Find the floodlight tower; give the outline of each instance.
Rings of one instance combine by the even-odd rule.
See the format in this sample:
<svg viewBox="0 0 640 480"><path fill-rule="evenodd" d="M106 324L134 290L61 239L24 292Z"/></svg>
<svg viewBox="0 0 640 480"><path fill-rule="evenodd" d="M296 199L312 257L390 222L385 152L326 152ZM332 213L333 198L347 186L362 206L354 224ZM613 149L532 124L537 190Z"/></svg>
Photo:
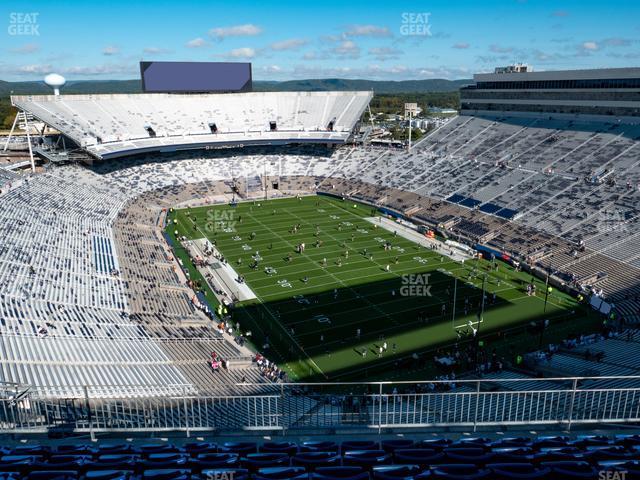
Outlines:
<svg viewBox="0 0 640 480"><path fill-rule="evenodd" d="M405 120L408 116L409 120L408 129L409 129L408 136L408 150L411 151L411 144L412 122L412 117L418 113L418 108L417 103L405 103Z"/></svg>
<svg viewBox="0 0 640 480"><path fill-rule="evenodd" d="M47 75L44 79L44 81L48 86L52 87L56 96L60 95L60 88L64 86L66 82L65 78L58 74L52 73Z"/></svg>

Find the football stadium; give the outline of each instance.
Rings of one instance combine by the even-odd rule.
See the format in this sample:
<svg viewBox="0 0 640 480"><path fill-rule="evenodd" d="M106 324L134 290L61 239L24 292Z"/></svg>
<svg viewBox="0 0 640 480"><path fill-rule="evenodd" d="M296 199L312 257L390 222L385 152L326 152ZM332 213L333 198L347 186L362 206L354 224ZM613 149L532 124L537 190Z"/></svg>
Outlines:
<svg viewBox="0 0 640 480"><path fill-rule="evenodd" d="M1 139L0 191L0 479L321 479L640 478L640 67L533 69L530 65L498 63L456 86L457 110L423 120L426 107L405 91L396 119L378 112L377 89L277 89L255 80L256 66L240 61L140 61L139 92L69 91L72 83L53 70L36 83L41 90L11 90L11 121ZM221 38L253 31L244 25L235 30L213 29Z"/></svg>

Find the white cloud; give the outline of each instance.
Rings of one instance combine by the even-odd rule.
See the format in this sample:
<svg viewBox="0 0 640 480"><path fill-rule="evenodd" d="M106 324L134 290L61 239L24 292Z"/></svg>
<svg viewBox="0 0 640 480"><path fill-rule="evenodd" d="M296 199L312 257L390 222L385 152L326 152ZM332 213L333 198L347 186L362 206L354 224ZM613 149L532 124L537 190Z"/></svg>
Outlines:
<svg viewBox="0 0 640 480"><path fill-rule="evenodd" d="M187 42L185 45L188 48L202 48L208 46L209 44L206 40L200 37L197 37Z"/></svg>
<svg viewBox="0 0 640 480"><path fill-rule="evenodd" d="M282 68L280 66L276 65L267 65L260 68L261 71L267 74L276 74L282 72Z"/></svg>
<svg viewBox="0 0 640 480"><path fill-rule="evenodd" d="M585 50L594 51L598 49L598 45L596 42L592 41L586 41L588 42L583 42L582 47Z"/></svg>
<svg viewBox="0 0 640 480"><path fill-rule="evenodd" d="M350 25L344 33L344 35L352 37L360 36L383 37L388 37L392 35L388 27L382 27L374 25Z"/></svg>
<svg viewBox="0 0 640 480"><path fill-rule="evenodd" d="M286 40L272 43L270 46L271 50L278 51L295 50L307 44L308 42L306 39L294 38Z"/></svg>
<svg viewBox="0 0 640 480"><path fill-rule="evenodd" d="M13 53L22 54L32 54L38 52L40 49L39 45L34 43L28 43L16 48L14 48L9 50L9 52Z"/></svg>
<svg viewBox="0 0 640 480"><path fill-rule="evenodd" d="M470 44L465 42L461 42L453 45L452 48L457 49L466 49L470 48Z"/></svg>
<svg viewBox="0 0 640 480"><path fill-rule="evenodd" d="M385 61L390 59L394 59L400 57L404 52L398 49L390 47L373 47L368 50L369 55L374 56L377 60L381 61Z"/></svg>
<svg viewBox="0 0 640 480"><path fill-rule="evenodd" d="M254 36L258 35L262 33L262 29L256 25L250 24L245 24L241 25L226 27L218 27L210 29L208 33L213 38L220 41L227 37L250 36Z"/></svg>
<svg viewBox="0 0 640 480"><path fill-rule="evenodd" d="M350 40L346 40L341 42L335 47L330 51L339 57L355 59L359 57L360 53L360 49L355 42Z"/></svg>
<svg viewBox="0 0 640 480"><path fill-rule="evenodd" d="M256 50L252 48L246 47L234 49L223 55L224 56L230 58L236 58L251 59L256 56Z"/></svg>
<svg viewBox="0 0 640 480"><path fill-rule="evenodd" d="M52 65L48 64L31 64L27 65L18 66L15 71L21 74L39 74L37 75L52 73L53 69Z"/></svg>
<svg viewBox="0 0 640 480"><path fill-rule="evenodd" d="M120 53L120 48L116 46L112 45L108 46L106 46L102 51L103 55L107 56L111 56L116 55Z"/></svg>
<svg viewBox="0 0 640 480"><path fill-rule="evenodd" d="M489 49L491 52L496 53L510 53L514 51L513 47L504 47L496 44L492 44Z"/></svg>
<svg viewBox="0 0 640 480"><path fill-rule="evenodd" d="M152 55L161 55L166 54L173 53L173 51L169 49L157 47L147 47L143 49L143 53L145 54Z"/></svg>

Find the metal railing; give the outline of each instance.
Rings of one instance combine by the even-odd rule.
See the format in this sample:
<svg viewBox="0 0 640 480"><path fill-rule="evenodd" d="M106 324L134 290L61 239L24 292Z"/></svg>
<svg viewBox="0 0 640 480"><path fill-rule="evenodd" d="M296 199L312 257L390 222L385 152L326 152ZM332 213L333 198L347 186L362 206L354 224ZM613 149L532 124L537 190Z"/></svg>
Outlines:
<svg viewBox="0 0 640 480"><path fill-rule="evenodd" d="M262 430L277 431L315 430L356 427L370 429L452 427L474 428L500 426L554 425L568 429L577 424L640 423L640 376L626 377L583 377L540 379L490 379L451 381L298 384L280 384L267 387L262 384L243 384L237 386L239 391L267 389L264 393L229 396L197 396L185 388L183 395L136 398L98 398L98 391L88 387L79 387L85 395L62 398L41 398L33 394L39 390L36 386L23 393L7 385L0 400L0 432L28 432L39 433L59 429L80 433L181 431L189 435L193 432Z"/></svg>

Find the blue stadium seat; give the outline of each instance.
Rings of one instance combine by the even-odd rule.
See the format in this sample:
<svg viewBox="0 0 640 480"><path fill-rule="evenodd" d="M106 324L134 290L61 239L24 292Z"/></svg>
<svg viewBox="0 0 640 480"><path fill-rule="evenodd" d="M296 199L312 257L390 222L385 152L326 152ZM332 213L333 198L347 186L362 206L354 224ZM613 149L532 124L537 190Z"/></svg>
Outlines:
<svg viewBox="0 0 640 480"><path fill-rule="evenodd" d="M26 476L24 480L78 480L78 472L69 471L61 470L52 470L50 471L46 471L32 472Z"/></svg>
<svg viewBox="0 0 640 480"><path fill-rule="evenodd" d="M191 442L183 445L183 450L188 454L194 457L200 454L207 453L218 453L218 447L215 443L205 442Z"/></svg>
<svg viewBox="0 0 640 480"><path fill-rule="evenodd" d="M148 455L146 459L142 460L138 463L138 469L144 470L151 469L181 469L188 468L189 457L183 453L154 453Z"/></svg>
<svg viewBox="0 0 640 480"><path fill-rule="evenodd" d="M640 446L640 434L621 434L615 436L614 443L617 445L621 445L627 447Z"/></svg>
<svg viewBox="0 0 640 480"><path fill-rule="evenodd" d="M238 467L240 462L239 455L236 453L203 453L198 455L196 459L192 459L190 462L191 469L198 472L204 470L209 470L223 468L233 468Z"/></svg>
<svg viewBox="0 0 640 480"><path fill-rule="evenodd" d="M130 444L100 444L97 448L97 452L99 455L106 454L133 454L137 453L136 449Z"/></svg>
<svg viewBox="0 0 640 480"><path fill-rule="evenodd" d="M625 472L627 473L623 476L627 479L636 479L640 478L640 460L632 460L628 461L606 461L598 462L597 466L599 471L606 470L618 472Z"/></svg>
<svg viewBox="0 0 640 480"><path fill-rule="evenodd" d="M571 444L580 448L585 448L589 446L606 446L611 444L611 441L608 437L600 435L582 435L577 437Z"/></svg>
<svg viewBox="0 0 640 480"><path fill-rule="evenodd" d="M191 471L187 469L158 469L156 470L147 470L142 473L142 479L149 480L190 480L191 475Z"/></svg>
<svg viewBox="0 0 640 480"><path fill-rule="evenodd" d="M491 442L491 447L495 452L495 448L519 448L532 447L533 443L531 439L524 437L516 437L514 438L504 438Z"/></svg>
<svg viewBox="0 0 640 480"><path fill-rule="evenodd" d="M261 468L254 477L255 480L280 480L303 479L308 479L308 475L303 467L272 467L268 468Z"/></svg>
<svg viewBox="0 0 640 480"><path fill-rule="evenodd" d="M244 467L249 469L250 472L255 472L261 468L284 466L289 465L289 456L285 453L251 453L240 459Z"/></svg>
<svg viewBox="0 0 640 480"><path fill-rule="evenodd" d="M453 480L480 480L490 478L491 474L490 470L471 464L444 464L433 467L431 471L433 478Z"/></svg>
<svg viewBox="0 0 640 480"><path fill-rule="evenodd" d="M326 466L339 465L342 457L335 452L327 451L328 452L317 451L312 451L310 452L301 452L295 455L292 459L292 465L305 467L308 471L312 471L317 467Z"/></svg>
<svg viewBox="0 0 640 480"><path fill-rule="evenodd" d="M533 449L526 447L510 447L508 448L493 448L492 451L494 455L492 462L495 463L530 463L534 461L535 457Z"/></svg>
<svg viewBox="0 0 640 480"><path fill-rule="evenodd" d="M569 445L569 438L565 436L543 436L539 437L533 441L533 445L534 449L549 448L561 448Z"/></svg>
<svg viewBox="0 0 640 480"><path fill-rule="evenodd" d="M218 468L212 469L203 470L200 476L203 480L208 480L212 479L221 480L246 480L250 479L248 470L240 468Z"/></svg>
<svg viewBox="0 0 640 480"><path fill-rule="evenodd" d="M10 455L33 455L45 457L48 457L51 452L51 448L46 446L26 444L22 445L15 446L10 449Z"/></svg>
<svg viewBox="0 0 640 480"><path fill-rule="evenodd" d="M53 455L48 459L35 462L33 469L36 470L57 470L76 471L82 473L92 464L92 457L88 455Z"/></svg>
<svg viewBox="0 0 640 480"><path fill-rule="evenodd" d="M348 441L342 442L341 447L343 453L349 450L379 450L379 443L371 440L364 440L362 441Z"/></svg>
<svg viewBox="0 0 640 480"><path fill-rule="evenodd" d="M551 461L562 461L566 460L569 461L583 458L583 451L576 447L564 447L562 448L542 448L535 456L536 462Z"/></svg>
<svg viewBox="0 0 640 480"><path fill-rule="evenodd" d="M310 480L369 480L369 473L365 471L360 467L356 466L336 466L334 467L319 467L310 476Z"/></svg>
<svg viewBox="0 0 640 480"><path fill-rule="evenodd" d="M473 437L471 438L461 438L453 442L450 446L452 448L481 448L486 450L490 448L493 443L491 439L478 437Z"/></svg>
<svg viewBox="0 0 640 480"><path fill-rule="evenodd" d="M543 462L539 465L544 468L550 468L554 477L561 477L567 479L598 479L598 473L596 469L587 462L583 461L556 461L554 462Z"/></svg>
<svg viewBox="0 0 640 480"><path fill-rule="evenodd" d="M440 451L449 446L453 442L449 439L443 438L439 438L437 439L428 439L422 440L416 443L416 448L424 448L433 449L437 451Z"/></svg>
<svg viewBox="0 0 640 480"><path fill-rule="evenodd" d="M416 464L425 467L437 464L445 463L445 455L442 451L438 451L424 448L425 449L416 449L396 450L393 455L395 460L397 463Z"/></svg>
<svg viewBox="0 0 640 480"><path fill-rule="evenodd" d="M147 444L143 445L137 446L137 450L145 456L152 454L169 453L178 453L179 449L175 446L170 444Z"/></svg>
<svg viewBox="0 0 640 480"><path fill-rule="evenodd" d="M286 453L290 456L294 455L298 450L297 444L290 442L269 442L263 444L260 448L260 452L265 452Z"/></svg>
<svg viewBox="0 0 640 480"><path fill-rule="evenodd" d="M387 465L383 466L377 466L373 468L373 478L379 480L412 480L417 474L421 473L423 469L417 465Z"/></svg>
<svg viewBox="0 0 640 480"><path fill-rule="evenodd" d="M134 471L116 470L101 470L95 471L93 470L86 473L85 480L129 480L133 477Z"/></svg>
<svg viewBox="0 0 640 480"><path fill-rule="evenodd" d="M453 446L444 450L447 464L448 463L483 465L493 461L494 455L492 452L488 452L483 448L474 447L472 448L455 448ZM479 444L473 443L474 446Z"/></svg>
<svg viewBox="0 0 640 480"><path fill-rule="evenodd" d="M6 455L1 457L0 458L0 471L18 472L22 474L25 474L31 471L36 462L43 460L43 457L31 455Z"/></svg>
<svg viewBox="0 0 640 480"><path fill-rule="evenodd" d="M329 452L339 452L339 447L337 443L332 441L308 441L301 444L300 448L300 452L310 452L314 451Z"/></svg>
<svg viewBox="0 0 640 480"><path fill-rule="evenodd" d="M529 463L493 463L486 466L492 473L492 478L496 480L504 480L537 479L548 478L552 469L548 468L539 467Z"/></svg>
<svg viewBox="0 0 640 480"><path fill-rule="evenodd" d="M94 460L90 467L93 470L135 470L139 459L142 458L138 455L126 454L107 454L98 456L97 460Z"/></svg>
<svg viewBox="0 0 640 480"><path fill-rule="evenodd" d="M415 443L413 440L407 439L395 439L391 440L383 440L381 443L381 448L387 452L392 453L398 449L410 449L414 447Z"/></svg>
<svg viewBox="0 0 640 480"><path fill-rule="evenodd" d="M257 447L256 443L252 442L225 442L219 449L220 452L238 453L241 456L257 452Z"/></svg>
<svg viewBox="0 0 640 480"><path fill-rule="evenodd" d="M78 473L74 471L55 471L42 471L32 472L27 475L24 480L77 480L79 477Z"/></svg>
<svg viewBox="0 0 640 480"><path fill-rule="evenodd" d="M98 452L93 446L81 444L77 445L73 444L65 444L56 446L55 450L56 454L65 455L94 455Z"/></svg>
<svg viewBox="0 0 640 480"><path fill-rule="evenodd" d="M603 446L587 447L585 454L585 458L592 462L595 462L611 460L619 460L621 461L638 459L638 455L628 450L622 446L610 446Z"/></svg>
<svg viewBox="0 0 640 480"><path fill-rule="evenodd" d="M0 480L19 480L20 476L21 475L17 472L0 472Z"/></svg>
<svg viewBox="0 0 640 480"><path fill-rule="evenodd" d="M369 469L376 465L382 465L387 463L391 460L391 455L383 450L350 450L344 452L343 459L343 465L360 466Z"/></svg>

